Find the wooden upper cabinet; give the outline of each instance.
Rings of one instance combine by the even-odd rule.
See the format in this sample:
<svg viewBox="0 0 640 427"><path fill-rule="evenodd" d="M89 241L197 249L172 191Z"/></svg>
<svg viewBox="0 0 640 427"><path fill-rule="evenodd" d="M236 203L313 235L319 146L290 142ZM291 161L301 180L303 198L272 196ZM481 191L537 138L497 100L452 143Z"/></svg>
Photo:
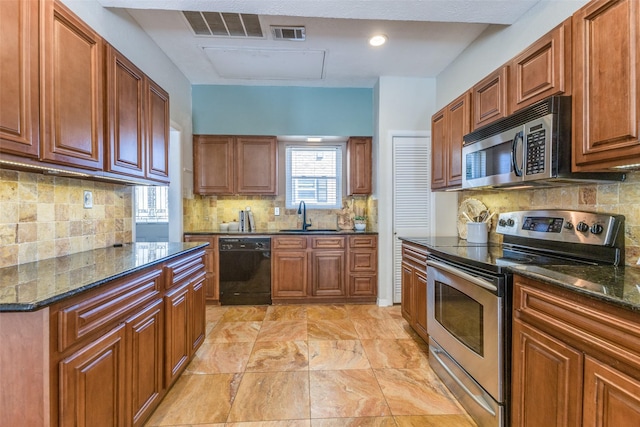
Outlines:
<svg viewBox="0 0 640 427"><path fill-rule="evenodd" d="M237 137L235 144L236 170L236 193L241 194L277 194L277 139L274 137Z"/></svg>
<svg viewBox="0 0 640 427"><path fill-rule="evenodd" d="M104 54L102 38L58 1L43 0L43 23L41 76L42 103L41 111L43 127L41 134L42 147L41 158L46 161L92 170L103 170L103 111L103 60Z"/></svg>
<svg viewBox="0 0 640 427"><path fill-rule="evenodd" d="M471 92L465 92L432 117L432 172L431 185L432 189L437 190L457 187L461 185L462 173L462 147L464 135L470 132Z"/></svg>
<svg viewBox="0 0 640 427"><path fill-rule="evenodd" d="M194 135L194 193L206 195L257 194L277 194L277 138L270 136L253 136L242 137L211 135Z"/></svg>
<svg viewBox="0 0 640 427"><path fill-rule="evenodd" d="M640 91L636 85L640 78L638 43L640 28L639 2L635 0L596 0L587 4L573 15L573 129L573 171L600 170L615 166L634 164L640 162L640 144L638 138L638 126L640 122Z"/></svg>
<svg viewBox="0 0 640 427"><path fill-rule="evenodd" d="M571 30L572 30L570 17L561 24L535 42L512 60L509 67L509 83L510 87L509 94L510 101L509 109L511 113L553 95L571 95Z"/></svg>
<svg viewBox="0 0 640 427"><path fill-rule="evenodd" d="M347 144L348 170L348 195L361 194L371 194L372 190L372 141L371 137L350 137Z"/></svg>
<svg viewBox="0 0 640 427"><path fill-rule="evenodd" d="M148 78L145 80L146 98L146 111L145 113L147 121L146 143L147 147L147 161L146 178L165 183L169 183L169 143L170 139L169 130L170 115L169 106L169 95L161 87Z"/></svg>
<svg viewBox="0 0 640 427"><path fill-rule="evenodd" d="M106 48L107 102L107 145L105 170L142 178L145 176L145 134L144 105L145 95L144 74L134 64L108 44Z"/></svg>
<svg viewBox="0 0 640 427"><path fill-rule="evenodd" d="M507 110L508 72L509 66L505 65L491 73L472 88L473 116L473 131L494 121L507 116Z"/></svg>
<svg viewBox="0 0 640 427"><path fill-rule="evenodd" d="M39 63L38 56L39 28L38 21L39 15L38 2L29 0L0 1L0 57L4 59L0 63L1 89L0 104L0 152L10 153L24 156L37 157L39 153Z"/></svg>
<svg viewBox="0 0 640 427"><path fill-rule="evenodd" d="M448 129L447 172L447 186L450 187L460 186L462 178L462 153L463 137L470 132L471 93L467 92L453 101L447 106L448 122L447 131Z"/></svg>
<svg viewBox="0 0 640 427"><path fill-rule="evenodd" d="M216 194L227 195L234 194L234 150L233 137L227 136L201 135L194 135L194 192L198 194Z"/></svg>
<svg viewBox="0 0 640 427"><path fill-rule="evenodd" d="M447 182L446 178L447 170L446 164L447 162L447 153L448 149L447 144L445 116L446 107L441 110L432 116L431 125L432 142L431 171L431 187L433 190L446 188Z"/></svg>

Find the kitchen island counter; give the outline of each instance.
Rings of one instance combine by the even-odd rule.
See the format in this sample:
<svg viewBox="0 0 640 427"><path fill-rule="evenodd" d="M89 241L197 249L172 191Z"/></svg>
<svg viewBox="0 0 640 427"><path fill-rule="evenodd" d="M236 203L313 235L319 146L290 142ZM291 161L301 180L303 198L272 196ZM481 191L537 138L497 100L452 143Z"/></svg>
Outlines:
<svg viewBox="0 0 640 427"><path fill-rule="evenodd" d="M0 269L0 312L25 311L33 311L97 287L140 270L205 247L207 243L188 243L150 242L126 244L121 247L110 247L81 252L75 254L7 267Z"/></svg>

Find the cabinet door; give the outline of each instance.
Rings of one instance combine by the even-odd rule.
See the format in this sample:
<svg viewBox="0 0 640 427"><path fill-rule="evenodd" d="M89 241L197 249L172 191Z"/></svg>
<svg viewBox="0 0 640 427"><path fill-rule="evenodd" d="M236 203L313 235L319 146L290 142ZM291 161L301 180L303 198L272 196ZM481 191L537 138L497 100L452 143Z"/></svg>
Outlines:
<svg viewBox="0 0 640 427"><path fill-rule="evenodd" d="M127 357L127 391L130 397L126 400L129 406L127 411L128 419L132 421L132 425L137 426L141 425L158 403L163 387L163 327L163 309L162 300L158 300L131 318L126 321Z"/></svg>
<svg viewBox="0 0 640 427"><path fill-rule="evenodd" d="M473 119L473 130L477 129L492 122L507 116L507 76L508 66L503 66L489 75L484 79L472 87Z"/></svg>
<svg viewBox="0 0 640 427"><path fill-rule="evenodd" d="M104 135L103 120L104 113L103 98L103 41L99 35L75 16L60 1L44 0L44 33L41 38L43 52L41 68L41 88L43 92L43 98L41 114L43 120L41 157L46 161L93 170L103 170L103 139Z"/></svg>
<svg viewBox="0 0 640 427"><path fill-rule="evenodd" d="M195 194L211 195L215 194L226 195L234 194L234 170L233 137L221 136L199 135L194 135L194 190Z"/></svg>
<svg viewBox="0 0 640 427"><path fill-rule="evenodd" d="M461 185L462 177L462 155L463 137L470 132L471 95L469 91L448 104L446 113L448 117L446 124L447 129L446 144L447 173L446 178L448 188Z"/></svg>
<svg viewBox="0 0 640 427"><path fill-rule="evenodd" d="M585 363L584 386L583 426L587 427L606 426L640 426L640 381L625 374L590 357L586 357Z"/></svg>
<svg viewBox="0 0 640 427"><path fill-rule="evenodd" d="M598 170L607 167L638 163L640 159L640 143L638 139L638 125L640 121L640 91L637 86L640 76L640 61L637 44L640 27L639 1L634 0L597 0L589 3L573 15L574 62L573 67L573 137L574 171Z"/></svg>
<svg viewBox="0 0 640 427"><path fill-rule="evenodd" d="M236 147L235 151L236 161L236 185L235 189L238 194L250 194L273 195L277 195L277 141L276 137L238 137L236 140Z"/></svg>
<svg viewBox="0 0 640 427"><path fill-rule="evenodd" d="M371 194L372 190L372 141L370 137L353 137L348 140L347 146L348 166L348 195L359 194Z"/></svg>
<svg viewBox="0 0 640 427"><path fill-rule="evenodd" d="M191 329L191 351L190 355L194 354L203 342L206 334L206 316L205 279L203 276L200 280L195 280L191 287L191 305L190 309Z"/></svg>
<svg viewBox="0 0 640 427"><path fill-rule="evenodd" d="M431 127L432 137L431 183L431 189L441 189L446 187L447 183L447 149L447 136L445 118L445 113L446 109L442 109L432 117Z"/></svg>
<svg viewBox="0 0 640 427"><path fill-rule="evenodd" d="M344 251L327 251L321 250L311 252L311 288L313 296L346 296L345 275L345 255Z"/></svg>
<svg viewBox="0 0 640 427"><path fill-rule="evenodd" d="M191 339L191 327L189 319L190 304L189 300L190 296L190 284L186 283L165 296L165 334L165 387L169 387L174 382L185 367L189 359L193 342Z"/></svg>
<svg viewBox="0 0 640 427"><path fill-rule="evenodd" d="M308 270L306 250L293 250L289 251L276 251L272 252L272 292L273 298L299 298L307 296L307 278Z"/></svg>
<svg viewBox="0 0 640 427"><path fill-rule="evenodd" d="M512 384L512 426L517 427L552 426L563 427L581 426L582 401L583 354L564 343L518 320L513 321Z"/></svg>
<svg viewBox="0 0 640 427"><path fill-rule="evenodd" d="M560 25L539 39L512 60L509 67L510 102L509 111L513 112L553 95L570 94L571 90L571 17Z"/></svg>
<svg viewBox="0 0 640 427"><path fill-rule="evenodd" d="M417 269L413 269L413 287L415 299L414 305L415 309L414 320L414 327L416 331L425 341L428 341L427 322L427 280L426 273Z"/></svg>
<svg viewBox="0 0 640 427"><path fill-rule="evenodd" d="M349 296L354 297L373 297L377 296L377 275L363 274L351 274L349 278Z"/></svg>
<svg viewBox="0 0 640 427"><path fill-rule="evenodd" d="M414 295L413 286L414 268L409 264L403 261L401 266L402 270L401 283L401 310L403 317L409 324L413 324L415 308L414 307Z"/></svg>
<svg viewBox="0 0 640 427"><path fill-rule="evenodd" d="M145 152L144 105L144 75L134 64L112 47L108 45L106 49L107 73L107 144L105 170L142 178L145 178Z"/></svg>
<svg viewBox="0 0 640 427"><path fill-rule="evenodd" d="M125 425L125 326L121 324L110 332L84 347L59 363L59 418L61 427L108 427Z"/></svg>
<svg viewBox="0 0 640 427"><path fill-rule="evenodd" d="M10 153L24 156L37 157L39 153L39 104L38 39L39 35L38 12L38 2L29 0L0 1L0 58L0 75L2 79L2 96L0 96L0 152Z"/></svg>
<svg viewBox="0 0 640 427"><path fill-rule="evenodd" d="M170 121L169 102L169 97L168 93L150 79L145 78L146 92L146 116L147 126L146 135L147 161L146 178L165 183L169 183L169 125Z"/></svg>

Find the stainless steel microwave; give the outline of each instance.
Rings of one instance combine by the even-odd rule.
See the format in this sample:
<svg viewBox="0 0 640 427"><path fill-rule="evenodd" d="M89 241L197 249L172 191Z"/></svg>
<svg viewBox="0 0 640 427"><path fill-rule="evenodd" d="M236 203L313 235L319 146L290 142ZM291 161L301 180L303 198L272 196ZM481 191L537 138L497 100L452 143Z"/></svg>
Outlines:
<svg viewBox="0 0 640 427"><path fill-rule="evenodd" d="M571 173L571 98L567 96L553 96L464 136L462 152L462 188L554 185L577 181L622 181L625 177L624 173L609 172Z"/></svg>

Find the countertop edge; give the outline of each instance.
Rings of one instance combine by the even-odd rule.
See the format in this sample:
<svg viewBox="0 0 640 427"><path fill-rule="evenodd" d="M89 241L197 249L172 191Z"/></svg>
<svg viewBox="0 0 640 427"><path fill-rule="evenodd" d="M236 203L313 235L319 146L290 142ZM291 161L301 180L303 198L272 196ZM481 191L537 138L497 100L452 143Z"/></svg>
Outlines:
<svg viewBox="0 0 640 427"><path fill-rule="evenodd" d="M194 246L180 250L180 251L132 268L122 272L101 278L91 283L85 285L50 297L34 303L0 303L0 313L7 312L31 312L39 310L64 300L78 295L106 284L110 282L136 273L150 267L164 263L170 260L184 255L193 252L204 249L208 246L208 242L193 242Z"/></svg>

